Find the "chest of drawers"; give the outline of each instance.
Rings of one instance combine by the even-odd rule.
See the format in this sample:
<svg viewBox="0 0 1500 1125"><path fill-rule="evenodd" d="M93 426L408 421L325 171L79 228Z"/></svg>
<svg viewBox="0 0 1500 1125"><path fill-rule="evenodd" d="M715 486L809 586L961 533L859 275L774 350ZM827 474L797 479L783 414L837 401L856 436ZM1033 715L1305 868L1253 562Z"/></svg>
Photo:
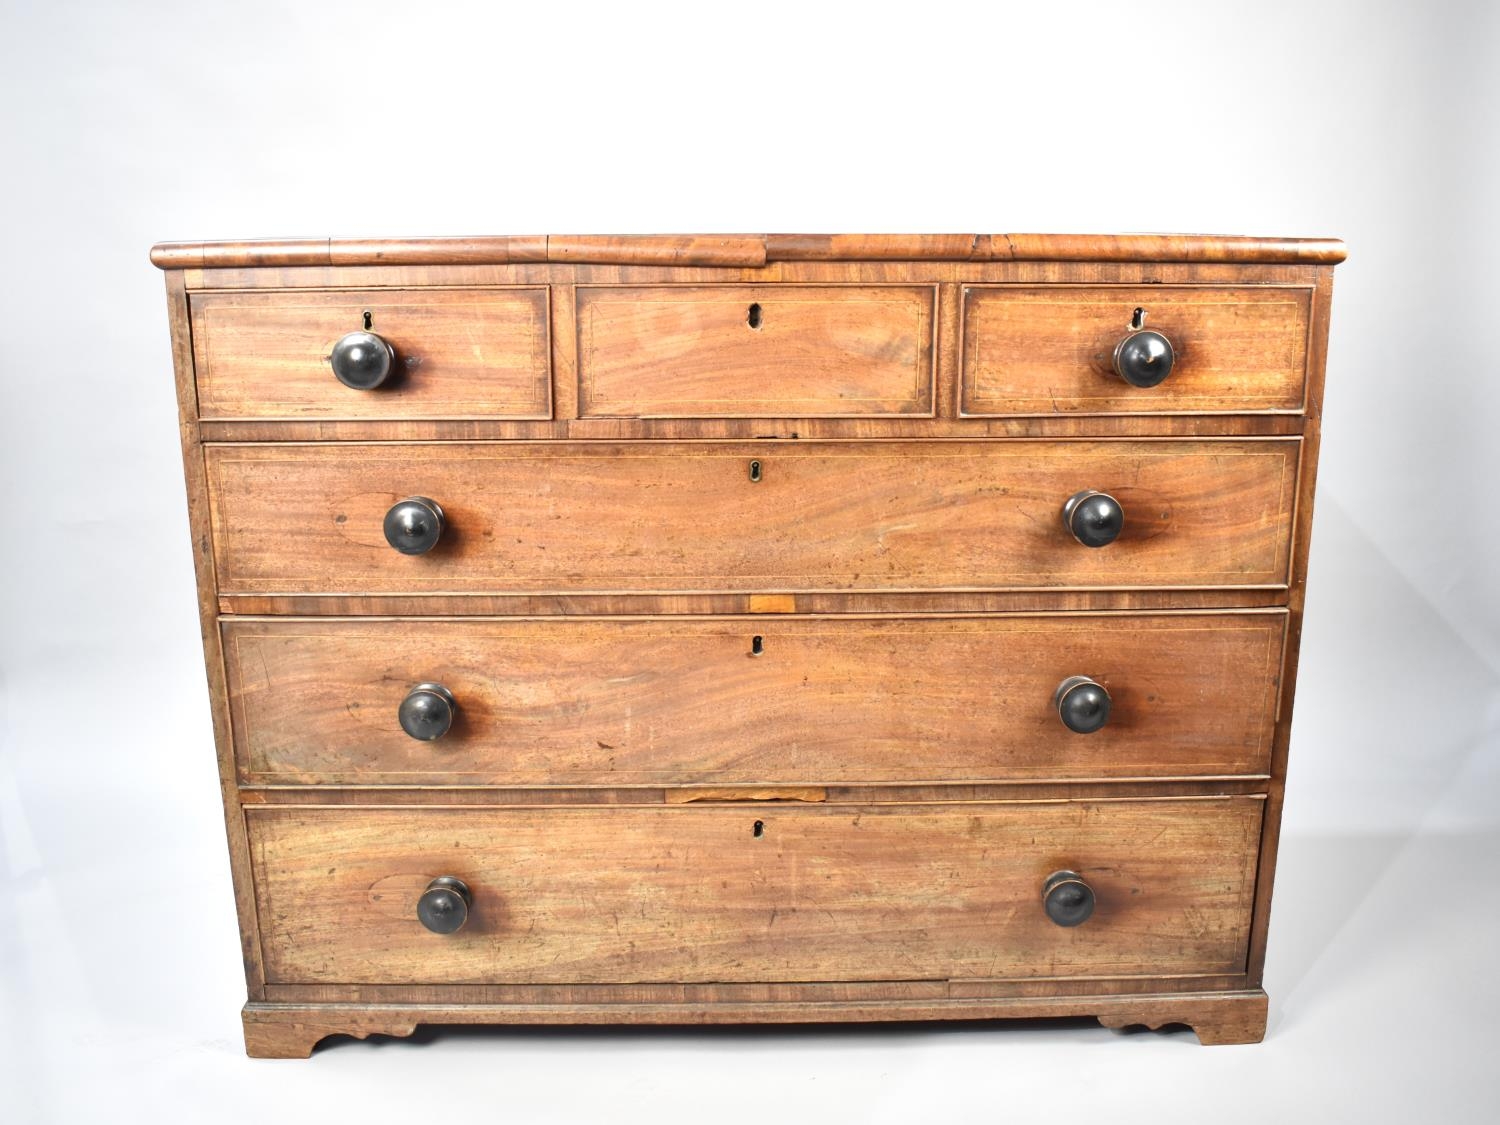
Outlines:
<svg viewBox="0 0 1500 1125"><path fill-rule="evenodd" d="M1186 236L960 236L511 237L501 239L161 243L151 254L166 275L202 626L249 998L242 1016L250 1055L305 1057L325 1035L409 1034L420 1023L687 1023L1093 1016L1106 1026L1189 1024L1205 1043L1256 1042L1265 1032L1262 978L1302 610L1335 242Z"/></svg>

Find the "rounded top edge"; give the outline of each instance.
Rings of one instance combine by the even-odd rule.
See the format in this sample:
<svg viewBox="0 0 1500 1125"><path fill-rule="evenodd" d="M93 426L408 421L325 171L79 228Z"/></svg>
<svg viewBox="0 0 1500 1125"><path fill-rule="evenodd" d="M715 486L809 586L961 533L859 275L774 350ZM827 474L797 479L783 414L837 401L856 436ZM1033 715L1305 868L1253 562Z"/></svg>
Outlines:
<svg viewBox="0 0 1500 1125"><path fill-rule="evenodd" d="M774 234L770 235L722 235L506 236L364 239L311 238L162 242L151 248L150 261L160 269L237 268L264 266L417 265L501 264L539 262L755 268L777 261L1103 261L1338 264L1348 256L1343 241L1331 238L1295 238L1178 234Z"/></svg>

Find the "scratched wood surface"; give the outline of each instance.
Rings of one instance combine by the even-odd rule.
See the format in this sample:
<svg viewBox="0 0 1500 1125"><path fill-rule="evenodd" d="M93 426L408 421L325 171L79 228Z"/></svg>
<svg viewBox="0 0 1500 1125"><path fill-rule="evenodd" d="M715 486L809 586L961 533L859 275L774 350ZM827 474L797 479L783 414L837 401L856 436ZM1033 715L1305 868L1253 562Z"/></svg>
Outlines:
<svg viewBox="0 0 1500 1125"><path fill-rule="evenodd" d="M409 1033L417 1022L679 1022L1093 1014L1109 1024L1187 1020L1206 1042L1254 1042L1266 1027L1262 978L1286 770L1321 416L1335 240L1039 235L693 235L308 240L166 244L152 250L167 282L207 664L248 991L246 1043L252 1054L305 1055L324 1034ZM1162 387L1136 392L1104 374L1102 358L1136 306L1177 345L1178 369ZM1069 736L1038 698L1058 663L1077 654L1116 697L1113 723L1095 736ZM397 347L400 378L373 396L340 387L324 357L366 311ZM1102 912L1080 931L1034 930L1041 878L1068 853L1093 870ZM447 741L419 745L396 733L394 701L434 667L460 691L460 720ZM477 881L476 927L444 940L417 926L410 883L446 870ZM406 495L439 493L450 532L430 557L398 558L378 532L386 505ZM1102 552L1077 547L1060 526L1061 500L1083 486L1114 491L1127 507L1126 536ZM625 292L698 294L670 312L619 306L588 353L583 312ZM919 294L913 320L851 301L778 307L793 294ZM443 321L471 297L487 310ZM541 944L516 945L515 916ZM580 741L596 723L624 736ZM518 871L532 907L505 881Z"/></svg>
<svg viewBox="0 0 1500 1125"><path fill-rule="evenodd" d="M268 980L283 983L754 981L990 978L1241 971L1246 955L1261 809L1257 798L923 806L904 809L826 807L494 810L249 808ZM474 896L468 925L453 935L432 935L416 920L415 903L430 879L441 874L463 878ZM1061 868L1079 872L1097 895L1094 916L1076 928L1056 927L1042 910L1041 889L1048 875Z"/></svg>
<svg viewBox="0 0 1500 1125"><path fill-rule="evenodd" d="M754 784L1265 774L1285 627L1284 613L1041 616L922 620L759 618L486 621L230 620L223 627L241 778L257 784L603 785ZM438 742L414 741L400 729L396 710L412 685L442 682L459 702L456 726ZM1103 683L1114 701L1109 723L1090 736L1063 727L1051 702L1057 684L1078 673Z"/></svg>
<svg viewBox="0 0 1500 1125"><path fill-rule="evenodd" d="M1157 286L1095 288L965 287L964 297L962 407L966 414L988 415L1076 413L1294 411L1302 409L1312 288L1230 288ZM1113 349L1131 330L1137 308L1143 312L1143 327L1166 335L1176 354L1170 375L1154 388L1136 388L1113 375Z"/></svg>
<svg viewBox="0 0 1500 1125"><path fill-rule="evenodd" d="M576 312L580 417L803 417L933 413L934 286L828 287L764 285L578 288Z"/></svg>
<svg viewBox="0 0 1500 1125"><path fill-rule="evenodd" d="M550 349L545 287L483 289L195 294L190 298L199 412L203 419L390 420L425 418L550 418ZM345 387L334 375L328 360L334 343L346 333L364 330L368 311L370 328L396 349L395 368L386 383L369 391Z"/></svg>
<svg viewBox="0 0 1500 1125"><path fill-rule="evenodd" d="M1295 440L1107 442L693 444L515 443L384 446L372 444L210 447L206 452L221 594L457 592L669 592L1282 585L1286 580L1298 446ZM430 497L442 505L449 525L437 547L423 556L402 556L386 544L381 525L390 505L411 494ZM1062 505L1076 490L1109 491L1125 508L1125 530L1108 548L1089 549L1074 542L1061 521Z"/></svg>

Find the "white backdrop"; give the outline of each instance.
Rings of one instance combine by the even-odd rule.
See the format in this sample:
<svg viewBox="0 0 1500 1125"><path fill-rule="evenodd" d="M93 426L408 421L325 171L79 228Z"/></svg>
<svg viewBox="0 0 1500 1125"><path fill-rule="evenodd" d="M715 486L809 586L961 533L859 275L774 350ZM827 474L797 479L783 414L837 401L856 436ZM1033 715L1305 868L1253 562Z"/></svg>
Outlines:
<svg viewBox="0 0 1500 1125"><path fill-rule="evenodd" d="M1462 2L945 4L614 4L40 3L0 0L0 217L5 269L0 271L0 1090L25 1122L274 1111L287 1121L355 1100L408 1119L430 1100L429 1080L465 1077L450 1096L516 1118L697 1114L872 1119L1050 1106L1168 1119L1218 1090L1237 1090L1224 1119L1254 1118L1264 1096L1400 1120L1405 1096L1453 1119L1482 1119L1498 987L1481 974L1496 927L1500 825L1500 520L1494 517L1500 382L1491 376L1500 296L1500 5ZM1336 277L1322 460L1283 855L1270 949L1271 1037L1263 1047L1186 1051L1191 1036L1122 1037L1075 1028L712 1033L497 1032L437 1036L428 1048L342 1044L301 1065L247 1062L238 1053L239 968L198 636L161 277L145 257L153 240L279 236L731 231L1187 231L1346 238L1351 255Z"/></svg>

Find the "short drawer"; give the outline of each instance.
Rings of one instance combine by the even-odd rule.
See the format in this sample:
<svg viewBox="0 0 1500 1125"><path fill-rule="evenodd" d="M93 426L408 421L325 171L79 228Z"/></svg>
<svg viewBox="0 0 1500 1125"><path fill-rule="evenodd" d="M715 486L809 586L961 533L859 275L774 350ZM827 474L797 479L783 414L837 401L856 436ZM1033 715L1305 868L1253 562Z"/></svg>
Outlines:
<svg viewBox="0 0 1500 1125"><path fill-rule="evenodd" d="M585 417L701 417L930 416L933 410L934 286L716 286L580 287L576 296L580 414Z"/></svg>
<svg viewBox="0 0 1500 1125"><path fill-rule="evenodd" d="M1026 415L1138 413L1290 412L1301 411L1305 396L1312 290L1305 288L1114 287L1061 286L1055 287L975 286L964 290L961 410L967 415ZM1134 387L1113 373L1114 348L1137 323L1168 338L1175 356L1169 376L1153 387Z"/></svg>
<svg viewBox="0 0 1500 1125"><path fill-rule="evenodd" d="M205 419L406 420L428 418L548 418L551 414L548 303L546 287L424 290L228 292L194 293L190 302L199 416ZM335 345L344 336L369 329L395 350L389 376L370 390L342 384L329 362Z"/></svg>
<svg viewBox="0 0 1500 1125"><path fill-rule="evenodd" d="M267 981L344 984L726 982L1226 974L1245 971L1262 802L1254 797L854 807L322 808L253 805L246 810ZM416 909L431 880L445 876L460 879L471 896L466 921L455 933L429 932ZM1093 893L1094 911L1082 924L1060 927L1043 908L1043 889L1050 875L1073 871Z"/></svg>
<svg viewBox="0 0 1500 1125"><path fill-rule="evenodd" d="M294 594L798 591L1274 586L1286 584L1299 439L1060 441L1056 442L513 443L225 445L205 449L221 594ZM1091 549L1074 540L1061 519L1065 502L1083 489L1109 492L1124 509L1123 531L1109 546ZM436 501L445 517L440 540L424 554L400 554L382 531L389 508L414 495Z"/></svg>
<svg viewBox="0 0 1500 1125"><path fill-rule="evenodd" d="M1283 610L1235 613L1117 614L914 619L819 618L455 620L227 619L222 630L240 780L251 784L472 785L647 785L958 781L1255 775L1268 773L1286 616ZM1054 700L1059 684L1079 674L1094 679L1111 697L1102 728L1084 735L1065 727ZM451 695L453 707L419 698L439 710L438 723L407 734L397 716L410 695L422 684L437 684Z"/></svg>

